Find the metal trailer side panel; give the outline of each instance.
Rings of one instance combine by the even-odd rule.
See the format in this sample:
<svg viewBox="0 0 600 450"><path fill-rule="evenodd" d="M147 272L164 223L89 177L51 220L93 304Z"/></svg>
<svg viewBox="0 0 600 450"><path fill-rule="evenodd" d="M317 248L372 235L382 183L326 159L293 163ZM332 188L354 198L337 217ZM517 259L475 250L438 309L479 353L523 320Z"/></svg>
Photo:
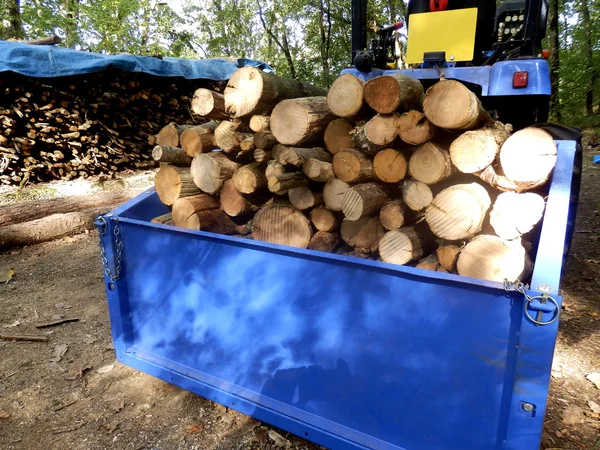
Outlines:
<svg viewBox="0 0 600 450"><path fill-rule="evenodd" d="M119 230L122 246L120 278L105 276L113 336L118 359L125 364L328 447L344 449L538 449L540 439L558 321L538 327L523 315L526 302L529 314L548 322L558 311L536 301L527 302L521 293L507 291L498 283L242 239L148 223L149 219L166 211L154 192L147 192L105 216L102 239L111 271L117 254L114 231ZM560 141L558 166L554 173L533 280L551 286L555 300L560 274L568 205L574 145Z"/></svg>

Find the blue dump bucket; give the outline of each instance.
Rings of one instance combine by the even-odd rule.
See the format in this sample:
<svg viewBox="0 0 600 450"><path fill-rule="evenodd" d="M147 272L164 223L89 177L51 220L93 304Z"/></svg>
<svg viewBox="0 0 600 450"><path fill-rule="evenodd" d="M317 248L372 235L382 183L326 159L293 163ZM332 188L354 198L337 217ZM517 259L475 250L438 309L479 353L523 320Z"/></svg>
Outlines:
<svg viewBox="0 0 600 450"><path fill-rule="evenodd" d="M541 436L561 301L558 292L565 240L575 142L559 140L559 160L553 174L530 291L518 292L498 283L412 268L149 223L151 218L169 212L152 189L98 219L113 340L119 362L329 448L340 449L491 449L538 450Z"/></svg>

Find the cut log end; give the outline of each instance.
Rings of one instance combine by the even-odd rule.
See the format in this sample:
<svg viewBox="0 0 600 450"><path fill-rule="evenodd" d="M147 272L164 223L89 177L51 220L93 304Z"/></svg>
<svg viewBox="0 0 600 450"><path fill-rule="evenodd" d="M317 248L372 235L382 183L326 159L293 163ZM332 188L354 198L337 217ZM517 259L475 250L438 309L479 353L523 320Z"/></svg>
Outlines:
<svg viewBox="0 0 600 450"><path fill-rule="evenodd" d="M317 230L325 232L329 232L333 230L338 227L338 222L335 214L324 206L320 206L313 209L310 214L311 221Z"/></svg>
<svg viewBox="0 0 600 450"><path fill-rule="evenodd" d="M409 172L414 179L421 182L429 185L434 184L450 176L453 171L449 153L441 146L432 142L427 142L418 147L411 156L408 164Z"/></svg>
<svg viewBox="0 0 600 450"><path fill-rule="evenodd" d="M261 209L256 215L253 221L253 239L283 245L302 248L308 248L312 235L312 231L309 220L299 211L291 207L279 206L269 206Z"/></svg>
<svg viewBox="0 0 600 450"><path fill-rule="evenodd" d="M325 204L329 210L334 211L341 211L343 198L346 192L351 186L347 183L337 178L334 178L325 184L323 191L323 196Z"/></svg>
<svg viewBox="0 0 600 450"><path fill-rule="evenodd" d="M433 194L430 187L424 183L412 180L406 180L402 187L402 193L403 199L409 208L415 211L421 211L431 204L433 200Z"/></svg>
<svg viewBox="0 0 600 450"><path fill-rule="evenodd" d="M387 183L396 183L405 178L408 166L407 162L401 151L389 148L380 151L376 154L373 163L374 175L380 180Z"/></svg>
<svg viewBox="0 0 600 450"><path fill-rule="evenodd" d="M355 76L350 74L344 74L337 78L331 86L327 95L327 103L329 108L336 116L344 118L352 118L359 113L363 105L363 82Z"/></svg>
<svg viewBox="0 0 600 450"><path fill-rule="evenodd" d="M400 116L397 122L397 126L398 134L401 140L410 145L419 145L429 141L434 137L437 131L437 127L430 122L421 111L412 110Z"/></svg>
<svg viewBox="0 0 600 450"><path fill-rule="evenodd" d="M365 83L364 88L364 93L365 101L377 112L383 114L390 114L399 110L407 110L416 106L419 102L423 94L423 88L421 82L409 76L400 73L396 73L391 75L385 75L374 78Z"/></svg>
<svg viewBox="0 0 600 450"><path fill-rule="evenodd" d="M340 118L331 121L326 128L324 136L324 141L327 149L330 153L334 154L343 149L356 147L350 133L353 129L352 125L345 120Z"/></svg>
<svg viewBox="0 0 600 450"><path fill-rule="evenodd" d="M476 237L467 244L458 257L457 268L459 275L499 282L506 280L513 282L520 278L525 269L526 258L525 251L522 245L516 241L507 241L495 236L481 235Z"/></svg>

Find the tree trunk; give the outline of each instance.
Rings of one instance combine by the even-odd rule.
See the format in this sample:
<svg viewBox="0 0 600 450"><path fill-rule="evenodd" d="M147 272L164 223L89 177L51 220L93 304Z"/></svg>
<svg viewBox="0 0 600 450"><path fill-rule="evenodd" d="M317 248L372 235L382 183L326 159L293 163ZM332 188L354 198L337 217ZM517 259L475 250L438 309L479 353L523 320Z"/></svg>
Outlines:
<svg viewBox="0 0 600 450"><path fill-rule="evenodd" d="M379 217L382 224L387 230L395 230L405 225L409 222L413 215L405 203L401 200L393 200L385 205L381 208Z"/></svg>
<svg viewBox="0 0 600 450"><path fill-rule="evenodd" d="M523 190L531 189L543 185L548 179L556 163L557 157L557 148L551 135L542 129L530 127L518 131L508 138L501 149L499 158L504 175Z"/></svg>
<svg viewBox="0 0 600 450"><path fill-rule="evenodd" d="M456 262L460 253L461 249L459 246L450 244L440 246L436 251L436 254L439 262L442 267L447 271L451 273L455 272L456 266Z"/></svg>
<svg viewBox="0 0 600 450"><path fill-rule="evenodd" d="M503 124L499 122L494 122L492 126L488 126L480 129L466 132L461 135L452 142L450 146L450 157L453 165L460 171L464 173L473 173L480 172L493 163L503 144L508 138L512 130L512 126Z"/></svg>
<svg viewBox="0 0 600 450"><path fill-rule="evenodd" d="M548 42L550 55L548 60L550 68L551 88L551 94L550 107L551 113L559 124L562 120L562 117L560 101L559 88L560 61L559 20L559 0L549 0L548 7Z"/></svg>
<svg viewBox="0 0 600 450"><path fill-rule="evenodd" d="M435 135L438 128L428 120L423 113L415 110L410 110L399 117L397 121L397 128L398 134L401 140L410 145L419 145L431 140Z"/></svg>
<svg viewBox="0 0 600 450"><path fill-rule="evenodd" d="M359 127L353 131L352 138L355 143L357 148L373 157L378 151L392 143L397 138L397 115L388 116L376 115L363 126Z"/></svg>
<svg viewBox="0 0 600 450"><path fill-rule="evenodd" d="M359 116L363 107L363 93L364 89L363 82L355 76L350 74L343 74L334 81L327 94L327 103L329 108L336 116L348 119L354 119Z"/></svg>
<svg viewBox="0 0 600 450"><path fill-rule="evenodd" d="M585 33L584 44L584 48L586 68L585 72L587 76L585 91L585 101L586 115L589 117L593 115L593 104L594 84L596 77L596 71L593 65L593 51L592 26L588 5L588 0L580 0L580 9L583 28Z"/></svg>
<svg viewBox="0 0 600 450"><path fill-rule="evenodd" d="M277 104L286 99L327 95L327 90L294 80L288 79L269 73L264 72L254 67L247 66L237 70L230 79L224 93L225 99L226 112L234 117L243 117L251 115L268 114Z"/></svg>
<svg viewBox="0 0 600 450"><path fill-rule="evenodd" d="M309 221L301 212L291 207L281 206L266 206L257 213L252 223L253 228L252 239L283 245L302 248L307 248L310 242L312 231Z"/></svg>
<svg viewBox="0 0 600 450"><path fill-rule="evenodd" d="M234 173L232 177L233 184L240 193L245 194L251 194L267 186L267 179L264 174L264 171L258 163L254 163L238 168Z"/></svg>
<svg viewBox="0 0 600 450"><path fill-rule="evenodd" d="M215 119L228 119L229 115L225 111L225 102L223 94L218 93L207 89L200 88L194 92L192 102L192 111L196 114Z"/></svg>
<svg viewBox="0 0 600 450"><path fill-rule="evenodd" d="M491 121L489 114L484 109L476 95L461 83L454 80L441 80L428 89L423 101L423 110L428 120L438 127L453 130L464 131L478 128L482 125ZM447 106L452 104L452 109Z"/></svg>
<svg viewBox="0 0 600 450"><path fill-rule="evenodd" d="M288 190L288 197L290 202L293 206L299 210L305 210L310 209L323 203L322 193L313 192L310 188L305 186L300 187L292 188Z"/></svg>
<svg viewBox="0 0 600 450"><path fill-rule="evenodd" d="M180 142L181 146L187 155L193 158L194 157L202 153L206 153L211 151L217 147L213 133L205 128L199 127L192 127L194 128L189 128L183 131L180 137Z"/></svg>
<svg viewBox="0 0 600 450"><path fill-rule="evenodd" d="M421 211L430 205L433 200L433 194L430 187L424 183L412 180L406 180L402 187L402 197L407 206L414 211Z"/></svg>
<svg viewBox="0 0 600 450"><path fill-rule="evenodd" d="M409 263L411 261L420 259L431 251L435 247L433 238L424 227L406 227L398 230L388 231L381 239L379 245L379 253L382 261L393 264L402 265Z"/></svg>
<svg viewBox="0 0 600 450"><path fill-rule="evenodd" d="M110 207L124 203L140 193L140 189L128 189L124 190L100 192L91 195L79 196L64 198L56 198L23 202L3 205L1 207L2 214L0 214L0 227L30 221L48 216L54 214L64 214L79 211L85 209L91 209L103 207Z"/></svg>
<svg viewBox="0 0 600 450"><path fill-rule="evenodd" d="M14 224L0 227L0 251L5 251L11 248L28 245L31 245L56 239L69 235L78 234L94 228L94 222L97 216L105 213L111 210L115 205L108 205L104 207L87 209L80 211L61 214L53 214L46 217L22 223Z"/></svg>
<svg viewBox="0 0 600 450"><path fill-rule="evenodd" d="M324 132L329 122L336 117L328 110L326 96L321 97L311 97L291 99L282 101L276 105L272 112L270 125L271 131L278 142L285 145L296 146L309 143L317 143L323 139Z"/></svg>
<svg viewBox="0 0 600 450"><path fill-rule="evenodd" d="M373 216L379 213L380 209L389 201L387 194L381 188L378 183L366 183L352 186L345 194L342 201L342 211L347 220L357 220L369 216Z"/></svg>
<svg viewBox="0 0 600 450"><path fill-rule="evenodd" d="M310 249L330 253L334 251L340 244L340 237L337 233L333 233L321 231L317 231L312 237L309 246Z"/></svg>
<svg viewBox="0 0 600 450"><path fill-rule="evenodd" d="M282 164L287 165L292 165L296 167L302 167L305 161L312 158L327 162L332 162L333 158L331 154L320 147L310 148L306 148L288 147L280 144L273 147L273 157Z"/></svg>
<svg viewBox="0 0 600 450"><path fill-rule="evenodd" d="M449 153L445 147L430 141L423 144L416 149L411 156L408 165L408 169L411 176L416 180L424 183L430 185L434 184L447 178L453 173L453 169Z"/></svg>
<svg viewBox="0 0 600 450"><path fill-rule="evenodd" d="M374 178L373 162L361 151L353 149L345 149L335 154L333 158L333 169L336 177L343 181L351 183L358 183L368 181Z"/></svg>
<svg viewBox="0 0 600 450"><path fill-rule="evenodd" d="M499 282L504 282L505 279L511 282L517 281L525 269L526 258L523 246L517 241L506 242L497 236L479 235L471 240L460 253L457 262L457 271L459 275Z"/></svg>
<svg viewBox="0 0 600 450"><path fill-rule="evenodd" d="M254 134L254 143L258 149L271 149L275 145L277 145L277 141L273 135L268 131L260 131Z"/></svg>
<svg viewBox="0 0 600 450"><path fill-rule="evenodd" d="M255 115L251 117L249 124L251 130L257 133L261 131L266 132L270 132L270 116L266 115Z"/></svg>
<svg viewBox="0 0 600 450"><path fill-rule="evenodd" d="M334 211L341 211L343 198L346 192L351 186L347 183L337 178L333 178L325 184L323 191L323 196L325 204L329 210Z"/></svg>
<svg viewBox="0 0 600 450"><path fill-rule="evenodd" d="M273 177L268 178L268 187L271 192L276 193L280 193L284 191L295 188L305 186L308 184L308 180L303 173L299 172L293 172L291 173L286 173Z"/></svg>
<svg viewBox="0 0 600 450"><path fill-rule="evenodd" d="M444 190L435 196L431 205L427 207L425 218L432 232L441 239L452 240L468 239L480 231L488 209L491 205L491 201L487 192L484 188L476 183L454 185Z"/></svg>
<svg viewBox="0 0 600 450"><path fill-rule="evenodd" d="M371 253L377 251L379 243L385 232L385 230L381 224L378 217L365 217L356 221L344 219L341 226L341 237L347 244L353 247L360 252L367 253Z"/></svg>
<svg viewBox="0 0 600 450"><path fill-rule="evenodd" d="M386 183L396 183L405 178L408 166L407 162L402 152L391 148L387 148L380 151L376 154L373 163L373 167L375 175L378 179Z"/></svg>
<svg viewBox="0 0 600 450"><path fill-rule="evenodd" d="M335 229L339 226L338 220L335 214L324 206L318 206L312 210L310 214L310 218L313 224L317 230L325 232L329 232Z"/></svg>
<svg viewBox="0 0 600 450"><path fill-rule="evenodd" d="M303 170L306 176L310 179L317 182L326 182L333 178L334 178L333 166L332 163L327 162L323 161L313 158L309 158L304 162L303 166Z"/></svg>
<svg viewBox="0 0 600 450"><path fill-rule="evenodd" d="M156 145L152 152L152 156L154 160L160 163L168 163L176 166L185 167L189 167L191 164L192 158L189 157L183 149L176 147L170 147Z"/></svg>
<svg viewBox="0 0 600 450"><path fill-rule="evenodd" d="M234 172L241 166L230 160L220 152L212 152L199 155L193 159L191 167L191 175L196 186L206 193L210 194L214 194L219 191L225 181L233 176Z"/></svg>
<svg viewBox="0 0 600 450"><path fill-rule="evenodd" d="M154 182L156 190L160 200L165 204L169 206L173 205L179 198L200 194L200 190L194 182L190 168L178 167L166 165L160 168L155 177Z"/></svg>
<svg viewBox="0 0 600 450"><path fill-rule="evenodd" d="M325 146L330 153L335 154L341 150L349 148L355 148L354 142L350 133L353 129L352 125L343 119L339 118L331 121L325 130L324 138Z"/></svg>
<svg viewBox="0 0 600 450"><path fill-rule="evenodd" d="M411 109L419 104L423 93L423 87L420 81L416 79L401 73L392 73L394 74L380 76L373 78L365 83L364 88L364 98L367 104L376 111L381 114L390 114L396 111L406 111Z"/></svg>
<svg viewBox="0 0 600 450"><path fill-rule="evenodd" d="M512 192L506 192L499 195L494 203L492 211L490 213L490 223L497 235L502 238L507 240L511 240L519 238L524 234L532 230L533 228L542 218L545 206L544 198L540 195L535 193L525 193L519 194Z"/></svg>
<svg viewBox="0 0 600 450"><path fill-rule="evenodd" d="M6 0L7 7L8 19L9 24L6 35L1 38L3 39L22 39L24 36L22 25L22 22L20 10L20 0Z"/></svg>

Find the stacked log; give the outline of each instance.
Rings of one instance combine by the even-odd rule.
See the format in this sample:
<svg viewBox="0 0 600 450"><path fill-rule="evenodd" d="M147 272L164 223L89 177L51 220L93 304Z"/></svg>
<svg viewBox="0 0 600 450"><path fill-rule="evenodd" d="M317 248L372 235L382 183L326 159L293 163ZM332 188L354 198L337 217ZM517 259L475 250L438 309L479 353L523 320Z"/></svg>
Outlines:
<svg viewBox="0 0 600 450"><path fill-rule="evenodd" d="M190 113L189 106L194 90L201 86L211 88L214 93L219 83L179 79L167 82L150 75L111 70L105 72L67 77L45 79L33 78L11 73L1 73L0 112L0 184L15 185L61 179L68 180L99 175L111 176L121 171L155 168L152 152L156 145L164 147L159 162L171 162L167 147L180 148L180 137L183 131L206 122L208 118ZM186 161L180 160L174 164L182 164Z"/></svg>
<svg viewBox="0 0 600 450"><path fill-rule="evenodd" d="M530 267L527 249L521 242L538 227L544 212L544 198L540 193L556 162L556 150L552 138L540 129L525 129L512 134L512 126L493 121L472 92L459 82L442 80L424 93L419 82L403 75L378 77L366 83L351 75L341 75L326 95L316 95L311 87L273 76L253 75L247 67L234 75L225 91L225 109L237 118L222 121L213 134L220 151L198 152L190 163L182 157L190 154L161 146L163 164L155 180L162 201L173 206L173 222L192 229L242 235L275 244L381 260L388 263L497 281L524 281ZM521 157L533 170L524 170ZM216 103L213 96L206 96L208 104ZM196 110L203 110L196 97Z"/></svg>

